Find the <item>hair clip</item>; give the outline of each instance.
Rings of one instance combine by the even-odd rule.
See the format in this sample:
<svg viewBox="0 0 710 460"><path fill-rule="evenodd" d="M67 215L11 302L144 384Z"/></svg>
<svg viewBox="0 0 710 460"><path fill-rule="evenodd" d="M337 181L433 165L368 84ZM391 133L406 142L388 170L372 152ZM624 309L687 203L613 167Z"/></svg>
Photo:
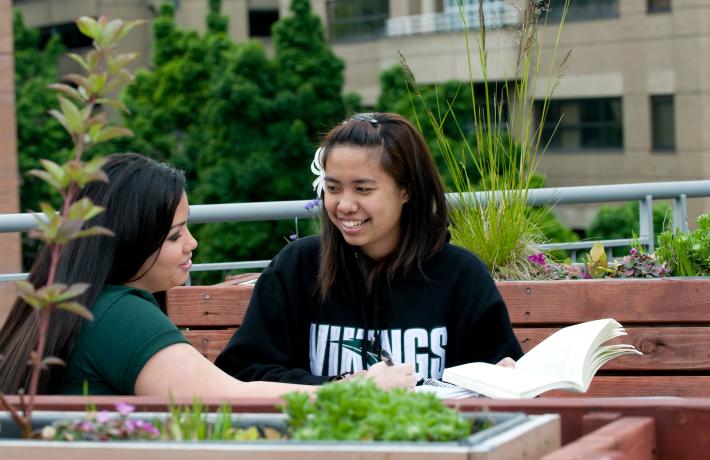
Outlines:
<svg viewBox="0 0 710 460"><path fill-rule="evenodd" d="M322 156L325 148L321 147L315 151L314 159L311 164L311 172L318 177L312 183L314 191L316 191L316 195L320 198L322 194L324 185L325 173L323 166Z"/></svg>
<svg viewBox="0 0 710 460"><path fill-rule="evenodd" d="M378 120L374 118L371 114L365 113L361 113L354 115L350 118L361 121L366 121L370 123L374 126L378 125Z"/></svg>

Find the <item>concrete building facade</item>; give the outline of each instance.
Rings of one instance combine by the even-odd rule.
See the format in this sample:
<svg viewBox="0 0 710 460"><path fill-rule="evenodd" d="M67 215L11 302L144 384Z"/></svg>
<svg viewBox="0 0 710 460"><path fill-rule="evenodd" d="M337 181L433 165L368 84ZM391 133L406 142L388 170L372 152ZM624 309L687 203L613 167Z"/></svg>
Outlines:
<svg viewBox="0 0 710 460"><path fill-rule="evenodd" d="M539 166L549 186L561 186L699 179L710 178L710 59L710 1L704 0L573 0L559 43L559 57L571 50L570 60L554 96L549 120L561 121L552 144ZM465 43L456 0L311 0L313 11L321 17L329 40L335 52L346 61L345 90L361 93L365 104L373 104L379 93L378 73L397 63L402 52L420 84L469 78ZM47 29L71 22L76 16L106 14L127 19L152 19L161 0L15 0L14 5L23 11L27 24ZM525 0L483 0L488 22L489 80L505 80L514 77L520 25ZM222 11L230 16L230 34L236 41L254 37L269 43L268 26L279 17L288 14L290 0L222 0ZM203 30L208 0L174 0L180 26ZM556 18L565 0L552 0L551 24L539 26L542 45L542 69L547 69L557 32ZM569 206L555 210L569 224L580 229L588 224L595 208L587 206ZM151 32L145 27L123 44L127 48L142 50L143 64L148 62ZM477 0L463 0L469 24L478 21ZM690 200L691 216L708 210L708 200ZM482 79L480 68L474 68L474 80ZM539 79L538 88L545 87L545 78Z"/></svg>

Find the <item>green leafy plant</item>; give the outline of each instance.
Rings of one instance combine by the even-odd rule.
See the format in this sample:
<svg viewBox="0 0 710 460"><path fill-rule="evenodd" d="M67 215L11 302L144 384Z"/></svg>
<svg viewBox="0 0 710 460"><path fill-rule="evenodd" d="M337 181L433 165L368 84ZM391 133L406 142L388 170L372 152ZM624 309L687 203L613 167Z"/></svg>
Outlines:
<svg viewBox="0 0 710 460"><path fill-rule="evenodd" d="M131 135L130 131L122 127L109 125L106 113L97 111L98 105L126 110L122 102L109 96L131 80L132 76L127 67L135 58L136 54L116 53L116 43L140 22L125 22L117 19L80 17L76 22L80 31L93 40L93 49L84 57L71 53L67 55L84 69L85 74L71 74L64 76L65 83L56 83L48 86L58 94L59 108L50 110L50 114L69 133L73 146L73 159L61 165L49 160L39 160L43 169L31 170L29 174L42 180L59 193L63 203L60 210L43 201L39 206L43 214L35 214L38 225L31 235L47 244L51 255L46 286L37 286L25 281L15 283L19 296L34 308L37 317L38 339L37 347L30 357L32 371L26 401L23 397L20 409L12 405L0 392L0 400L20 428L24 437L31 437L31 420L40 374L50 366L63 364L57 357L45 356L45 341L52 312L56 309L66 310L89 320L93 319L91 312L76 300L89 286L84 283L66 285L55 281L58 266L64 246L73 239L100 235L113 235L110 230L96 226L84 228L85 223L104 210L88 199L75 200L78 191L91 181L108 181L101 168L105 161L98 157L86 162L81 159L85 151L100 143L119 137Z"/></svg>
<svg viewBox="0 0 710 460"><path fill-rule="evenodd" d="M667 265L659 261L655 256L644 253L639 247L632 247L628 255L624 256L620 261L616 263L616 267L610 276L614 278L657 278L669 276L670 271Z"/></svg>
<svg viewBox="0 0 710 460"><path fill-rule="evenodd" d="M697 222L698 226L696 230L686 233L668 230L659 235L659 244L656 253L660 260L667 263L673 276L710 276L710 212L698 217Z"/></svg>
<svg viewBox="0 0 710 460"><path fill-rule="evenodd" d="M408 441L453 441L470 435L472 430L471 424L463 419L458 412L445 406L435 395L426 393L412 393L404 389L383 391L368 379L356 378L336 384L325 385L318 391L315 401L306 393L290 393L283 398L288 402L283 409L289 417L289 426L292 439L311 440Z"/></svg>
<svg viewBox="0 0 710 460"><path fill-rule="evenodd" d="M453 191L459 200L450 211L452 241L473 251L484 261L494 275L499 278L529 278L531 267L528 257L538 252L537 247L543 240L540 224L542 213L531 213L527 205L528 193L535 180L534 172L539 161L539 153L544 149L542 135L549 102L568 57L564 57L557 68L557 45L569 4L565 1L551 60L542 108L536 116L534 108L536 100L534 93L540 72L542 47L538 40L538 25L545 17L538 1L528 0L520 29L520 39L515 74L507 81L500 83L490 82L488 78L488 54L483 4L479 2L480 32L476 35L478 64L482 70L484 83L474 84L472 55L469 34L465 33L469 74L470 112L473 124L472 135L466 133L451 106L457 102L437 100L434 106L428 105L414 83L414 78L403 57L403 66L410 76L409 88L413 92L412 103L425 107L426 120L418 120L419 124L429 123L436 134L437 144L453 182ZM452 122L458 129L461 142L451 142L443 127ZM476 182L476 176L481 178L480 185ZM470 192L480 191L479 196Z"/></svg>
<svg viewBox="0 0 710 460"><path fill-rule="evenodd" d="M220 406L216 414L208 414L208 408L195 399L191 405L183 407L172 404L166 418L149 421L135 417L133 405L121 403L116 405L116 414L89 410L83 419L58 422L42 430L42 439L71 441L82 440L103 441L118 440L227 441L250 441L264 439L380 441L420 441L447 442L461 439L490 426L489 422L477 421L475 425L463 419L459 412L444 405L435 395L428 393L414 393L404 389L384 391L371 381L363 378L356 378L334 384L325 384L317 393L315 399L309 394L297 392L287 394L282 410L288 417L286 430L260 426L237 427L227 404Z"/></svg>

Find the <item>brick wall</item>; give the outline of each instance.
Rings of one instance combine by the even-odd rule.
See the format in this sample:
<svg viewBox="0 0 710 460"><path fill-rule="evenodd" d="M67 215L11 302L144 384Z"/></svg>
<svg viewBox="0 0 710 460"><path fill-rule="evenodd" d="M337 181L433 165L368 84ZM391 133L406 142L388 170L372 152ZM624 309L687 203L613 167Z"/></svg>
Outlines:
<svg viewBox="0 0 710 460"><path fill-rule="evenodd" d="M12 9L11 0L0 0L0 213L19 213L19 206L16 128L15 109L14 74L12 28ZM19 234L0 234L0 273L12 273L21 271L21 250ZM0 283L0 324L4 321L15 294L12 284L6 283Z"/></svg>

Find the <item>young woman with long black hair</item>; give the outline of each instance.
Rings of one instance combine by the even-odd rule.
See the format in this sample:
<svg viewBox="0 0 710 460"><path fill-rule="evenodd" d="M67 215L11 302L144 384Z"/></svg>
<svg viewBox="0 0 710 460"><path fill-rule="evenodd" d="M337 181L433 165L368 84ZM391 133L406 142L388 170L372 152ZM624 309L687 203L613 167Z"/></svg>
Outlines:
<svg viewBox="0 0 710 460"><path fill-rule="evenodd" d="M417 130L405 118L391 113L358 114L335 127L325 136L312 168L319 176L313 184L323 201L320 236L304 238L286 246L259 277L244 322L215 363L222 369L240 379L316 384L364 371L388 354L395 363L410 363L416 367L417 380L442 377L443 368L477 360L511 366L522 353L512 329L505 304L484 264L473 253L448 243L447 210L443 188L426 143Z"/></svg>
<svg viewBox="0 0 710 460"><path fill-rule="evenodd" d="M242 383L218 369L189 344L177 327L161 312L152 294L186 283L191 265L192 252L198 245L186 226L189 212L184 175L172 167L136 154L112 155L103 169L110 181L89 183L76 198L88 197L107 210L88 223L111 229L116 235L75 239L66 246L57 271L57 282L68 283L87 282L91 286L78 300L92 311L95 320L87 321L62 309L53 313L47 338L46 355L59 357L67 364L66 368L56 366L42 373L39 389L41 393L81 394L86 381L90 394L117 394L199 396L277 396L287 391L304 390L312 391L312 387L264 382ZM31 370L26 362L37 341L36 314L30 306L18 298L0 332L0 352L5 358L0 364L0 391L14 393L27 386ZM383 387L412 385L411 369L379 366L370 376ZM29 281L36 286L45 285L48 275L49 253L44 247L30 271Z"/></svg>

